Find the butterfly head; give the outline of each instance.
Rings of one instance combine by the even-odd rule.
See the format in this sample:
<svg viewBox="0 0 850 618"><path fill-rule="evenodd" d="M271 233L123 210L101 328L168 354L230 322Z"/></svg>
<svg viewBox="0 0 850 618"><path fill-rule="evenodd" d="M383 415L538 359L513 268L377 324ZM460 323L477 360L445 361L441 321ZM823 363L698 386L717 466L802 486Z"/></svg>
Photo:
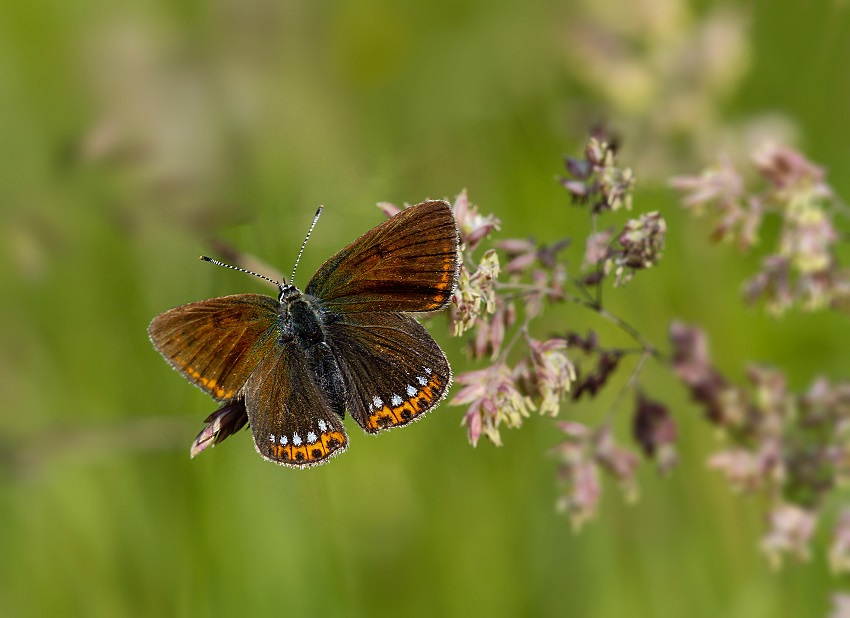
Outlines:
<svg viewBox="0 0 850 618"><path fill-rule="evenodd" d="M288 283L279 284L280 293L278 299L281 304L289 303L302 295L301 291L295 286Z"/></svg>

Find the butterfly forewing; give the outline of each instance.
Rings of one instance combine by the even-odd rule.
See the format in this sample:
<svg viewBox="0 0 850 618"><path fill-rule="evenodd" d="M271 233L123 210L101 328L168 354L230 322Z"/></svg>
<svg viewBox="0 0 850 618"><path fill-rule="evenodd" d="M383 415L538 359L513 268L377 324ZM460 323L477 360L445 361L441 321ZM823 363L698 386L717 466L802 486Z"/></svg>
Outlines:
<svg viewBox="0 0 850 618"><path fill-rule="evenodd" d="M245 402L256 448L263 457L280 464L301 468L325 463L329 458L345 451L349 443L341 418L333 409L325 393L318 387L303 350L294 342L282 344L279 353L265 357L246 385Z"/></svg>
<svg viewBox="0 0 850 618"><path fill-rule="evenodd" d="M371 433L403 425L418 419L442 400L451 384L451 370L443 352L425 329L411 317L396 313L358 313L345 316L327 329L328 337L346 382L347 392L346 402L349 413L364 430Z"/></svg>
<svg viewBox="0 0 850 618"><path fill-rule="evenodd" d="M273 298L255 294L242 294L192 303L166 311L153 320L148 331L153 344L168 362L194 384L218 400L229 400L237 395L262 359L271 352L275 345L274 333L279 303Z"/></svg>
<svg viewBox="0 0 850 618"><path fill-rule="evenodd" d="M448 303L454 286L458 265L458 232L450 205L443 201L426 201L403 211L365 234L325 262L308 283L305 292L319 298L330 311L348 313L382 311L424 312L439 309Z"/></svg>

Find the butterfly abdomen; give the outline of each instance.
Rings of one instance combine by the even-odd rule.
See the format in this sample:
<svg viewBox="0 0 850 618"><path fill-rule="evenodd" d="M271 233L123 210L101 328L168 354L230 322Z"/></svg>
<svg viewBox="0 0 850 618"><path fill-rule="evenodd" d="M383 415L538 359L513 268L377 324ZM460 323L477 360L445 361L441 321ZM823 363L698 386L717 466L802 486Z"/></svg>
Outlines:
<svg viewBox="0 0 850 618"><path fill-rule="evenodd" d="M308 364L319 388L325 396L330 407L340 418L344 417L346 394L342 373L330 346L325 341L304 350Z"/></svg>

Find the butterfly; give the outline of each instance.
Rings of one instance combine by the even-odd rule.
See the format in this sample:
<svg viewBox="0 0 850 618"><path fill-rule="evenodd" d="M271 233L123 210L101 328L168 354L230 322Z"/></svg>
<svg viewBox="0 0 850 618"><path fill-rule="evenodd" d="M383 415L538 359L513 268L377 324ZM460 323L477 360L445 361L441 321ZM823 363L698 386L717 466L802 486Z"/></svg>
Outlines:
<svg viewBox="0 0 850 618"><path fill-rule="evenodd" d="M328 259L309 280L303 292L291 283L282 282L202 256L205 260L269 280L279 286L278 298L257 294L239 294L195 302L165 311L152 320L148 330L153 345L179 373L222 404L193 444L192 456L249 424L257 452L267 460L298 469L322 464L347 449L348 438L342 421L346 411L364 431L374 434L419 419L445 397L453 377L445 354L423 326L408 314L437 311L449 303L458 275L458 229L449 203L442 201L425 201L402 211L371 230ZM312 222L315 227L321 208Z"/></svg>

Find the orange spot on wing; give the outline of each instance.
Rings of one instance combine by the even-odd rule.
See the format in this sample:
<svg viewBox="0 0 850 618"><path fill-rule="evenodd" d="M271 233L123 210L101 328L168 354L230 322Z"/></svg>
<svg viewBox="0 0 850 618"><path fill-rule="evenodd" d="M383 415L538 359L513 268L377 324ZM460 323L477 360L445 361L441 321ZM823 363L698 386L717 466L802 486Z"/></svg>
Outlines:
<svg viewBox="0 0 850 618"><path fill-rule="evenodd" d="M307 465L321 463L335 452L346 445L346 437L342 432L330 431L321 434L315 443L303 443L297 446L290 444L282 445L276 444L271 447L271 452L274 458L283 463L298 465Z"/></svg>
<svg viewBox="0 0 850 618"><path fill-rule="evenodd" d="M228 399L232 398L236 391L232 390L225 391L225 389L219 387L213 390L212 391L217 399Z"/></svg>
<svg viewBox="0 0 850 618"><path fill-rule="evenodd" d="M441 306L446 300L444 292L450 290L454 284L455 268L456 265L454 260L450 258L446 258L443 263L443 269L440 276L440 280L433 286L442 293L436 294L431 297L433 302L425 310L435 309Z"/></svg>
<svg viewBox="0 0 850 618"><path fill-rule="evenodd" d="M307 445L303 444L299 446L287 446L290 450L289 456L291 461L295 463L307 463L308 457Z"/></svg>
<svg viewBox="0 0 850 618"><path fill-rule="evenodd" d="M346 437L340 432L333 431L331 432L323 433L320 437L321 442L328 452L330 452L342 446L346 443Z"/></svg>
<svg viewBox="0 0 850 618"><path fill-rule="evenodd" d="M428 383L410 398L402 402L399 406L393 407L386 405L370 414L367 420L366 426L367 430L375 432L384 429L407 424L432 407L445 382L440 377L433 375Z"/></svg>

